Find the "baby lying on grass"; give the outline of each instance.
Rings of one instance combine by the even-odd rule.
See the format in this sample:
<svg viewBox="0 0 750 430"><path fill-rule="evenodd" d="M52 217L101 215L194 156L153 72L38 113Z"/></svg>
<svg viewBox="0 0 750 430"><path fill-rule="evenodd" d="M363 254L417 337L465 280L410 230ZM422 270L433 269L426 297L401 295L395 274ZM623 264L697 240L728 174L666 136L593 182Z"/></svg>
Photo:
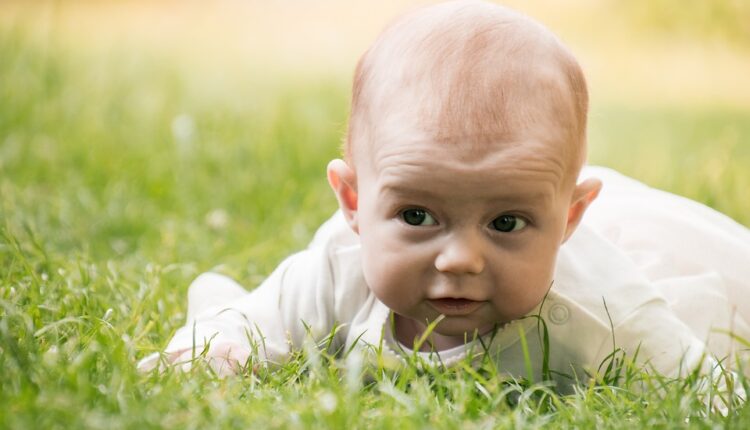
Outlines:
<svg viewBox="0 0 750 430"><path fill-rule="evenodd" d="M326 172L341 209L319 229L308 248L287 258L259 287L249 292L221 274L200 275L189 288L187 324L174 335L163 355L153 354L139 364L146 370L161 362L184 363L202 351L221 372L237 372L249 359L280 363L309 337L320 340L341 324L333 337L333 348L382 346L380 354L397 357L416 352L450 366L482 343L501 369L513 375L527 376L524 354L531 354L536 379L543 375L541 318L549 336L549 367L560 374L590 376L616 345L666 375L680 376L709 360L727 358L737 346L722 328L750 340L750 230L696 202L655 190L605 168L584 167L588 96L584 76L574 57L551 32L536 22L511 10L479 1L455 1L419 9L389 26L360 60L355 75L345 158L331 161ZM559 377L560 388L572 381Z"/></svg>

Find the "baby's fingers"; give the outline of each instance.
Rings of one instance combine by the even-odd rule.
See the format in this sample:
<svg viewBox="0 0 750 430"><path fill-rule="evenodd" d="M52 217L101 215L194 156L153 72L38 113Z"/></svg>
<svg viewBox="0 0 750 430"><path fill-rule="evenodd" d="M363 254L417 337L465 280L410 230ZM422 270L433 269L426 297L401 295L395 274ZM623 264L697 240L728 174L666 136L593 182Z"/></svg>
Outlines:
<svg viewBox="0 0 750 430"><path fill-rule="evenodd" d="M220 342L211 346L207 355L208 364L214 371L218 375L222 377L229 376L242 373L248 366L251 350L243 345L233 342Z"/></svg>
<svg viewBox="0 0 750 430"><path fill-rule="evenodd" d="M169 352L155 352L150 354L143 358L138 362L136 367L139 372L144 373L148 373L158 368L161 373L169 366L176 364L180 364L181 361L185 359L189 360L192 355L192 348ZM189 362L186 368L183 363L182 370L190 370Z"/></svg>
<svg viewBox="0 0 750 430"><path fill-rule="evenodd" d="M205 360L214 372L221 377L238 374L245 371L251 353L250 349L238 343L229 341L220 341L211 344L203 355L203 347L190 348L162 353L152 353L140 360L137 365L137 369L141 372L146 373L151 372L157 367L161 373L169 366L173 366L183 371L190 371L195 360Z"/></svg>
<svg viewBox="0 0 750 430"><path fill-rule="evenodd" d="M162 354L158 352L154 352L141 359L137 364L137 370L142 373L146 373L150 372L159 365L159 361Z"/></svg>

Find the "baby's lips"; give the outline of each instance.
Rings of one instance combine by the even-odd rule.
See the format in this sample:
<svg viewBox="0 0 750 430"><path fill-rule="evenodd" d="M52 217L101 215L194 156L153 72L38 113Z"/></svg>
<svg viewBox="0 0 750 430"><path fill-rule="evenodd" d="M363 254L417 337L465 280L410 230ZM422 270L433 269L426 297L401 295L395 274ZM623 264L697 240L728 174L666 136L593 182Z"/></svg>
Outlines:
<svg viewBox="0 0 750 430"><path fill-rule="evenodd" d="M460 298L437 298L429 300L429 304L439 312L447 316L464 316L473 313L486 302Z"/></svg>

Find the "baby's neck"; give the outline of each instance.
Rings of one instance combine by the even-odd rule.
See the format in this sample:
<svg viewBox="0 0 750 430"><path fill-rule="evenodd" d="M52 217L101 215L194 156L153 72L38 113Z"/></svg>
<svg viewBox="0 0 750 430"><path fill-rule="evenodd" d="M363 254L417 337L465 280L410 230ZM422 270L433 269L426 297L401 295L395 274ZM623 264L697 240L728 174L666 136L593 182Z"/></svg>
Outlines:
<svg viewBox="0 0 750 430"><path fill-rule="evenodd" d="M421 337L426 329L426 325L412 319L403 317L394 313L394 321L393 334L395 339L404 346L411 349L415 346L415 342ZM426 352L447 350L465 344L465 340L464 336L448 336L442 335L433 331L428 337L427 340L420 345L419 351Z"/></svg>

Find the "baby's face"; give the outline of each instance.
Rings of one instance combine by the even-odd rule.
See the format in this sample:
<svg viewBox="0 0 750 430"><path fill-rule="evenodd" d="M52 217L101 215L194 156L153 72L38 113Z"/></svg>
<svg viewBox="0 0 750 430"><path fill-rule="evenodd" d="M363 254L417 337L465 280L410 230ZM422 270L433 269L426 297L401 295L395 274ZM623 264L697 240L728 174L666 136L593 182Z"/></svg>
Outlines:
<svg viewBox="0 0 750 430"><path fill-rule="evenodd" d="M435 331L446 338L432 337L444 346L462 341L465 334L481 333L525 315L541 302L552 282L558 248L574 230L587 205L596 197L599 182L574 183L584 152L587 97L584 78L575 60L544 27L510 10L479 2L448 2L407 15L384 32L360 61L355 77L347 147L353 166L336 159L329 166L329 178L346 219L360 236L365 280L375 295L396 313L396 336L407 343L422 331L426 323L444 315Z"/></svg>
<svg viewBox="0 0 750 430"><path fill-rule="evenodd" d="M452 142L436 141L430 136L400 122L401 126L392 125L366 159L356 164L356 210L349 213L350 222L360 236L365 279L375 296L395 312L398 320L422 327L442 314L446 318L436 328L437 333L462 339L478 330L481 334L526 314L539 304L551 285L558 248L575 226L569 215L576 181L567 170L570 163L556 146L544 141L556 137L529 131L515 132L512 142L501 139L474 146L458 137Z"/></svg>

